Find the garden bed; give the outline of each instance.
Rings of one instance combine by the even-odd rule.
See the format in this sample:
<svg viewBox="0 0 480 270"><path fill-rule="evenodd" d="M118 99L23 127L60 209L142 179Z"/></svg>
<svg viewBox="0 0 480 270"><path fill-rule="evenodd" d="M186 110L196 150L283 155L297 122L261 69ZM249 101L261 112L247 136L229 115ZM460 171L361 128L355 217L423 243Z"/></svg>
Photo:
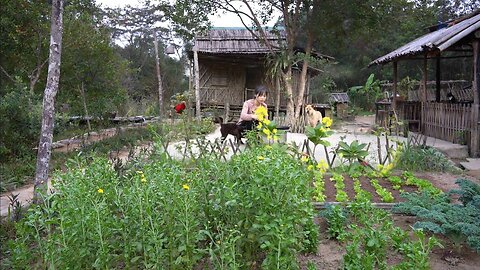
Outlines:
<svg viewBox="0 0 480 270"><path fill-rule="evenodd" d="M378 178L377 180L381 186L391 192L394 198L394 202L399 202L403 200L400 196L400 191L401 189L405 192L417 192L418 188L414 186L403 185L399 190L394 189L392 184L386 179L382 178ZM374 203L384 203L381 197L377 194L375 189L372 185L369 178L365 176L360 177L361 188L372 196L371 201ZM335 183L331 180L331 176L325 176L325 190L326 202L335 202L336 200L337 191L334 185ZM356 193L354 189L354 182L352 178L348 175L344 175L344 180L345 186L344 190L348 196L348 201L354 201Z"/></svg>
<svg viewBox="0 0 480 270"><path fill-rule="evenodd" d="M402 197L400 196L402 192L406 192L410 193L415 192L420 192L423 190L419 186L411 183L410 184L406 184L407 177L400 172L396 171L387 177L376 177L368 176L364 174L358 178L362 190L370 194L372 203L381 204L392 204L404 201ZM450 190L459 188L455 181L459 178L464 178L479 183L479 180L467 175L457 175L450 173L426 172L421 173L409 173L410 177L414 177L421 180L424 185L431 185L431 188L439 191L447 192ZM337 195L337 189L335 186L335 181L332 174L328 173L323 176L324 192L323 190L324 200L320 203L326 203L339 202L336 197ZM347 174L342 174L345 187L341 189L347 194L347 200L343 202L349 202L354 200L357 193L354 187L354 178L353 178ZM385 189L386 193L390 192L393 198L393 201L386 201L378 194L376 189L372 184L371 179L378 181L379 186ZM391 176L400 178L402 181L401 187L395 187L391 180Z"/></svg>
<svg viewBox="0 0 480 270"><path fill-rule="evenodd" d="M431 269L440 270L458 270L477 269L480 264L480 255L470 248L465 246L455 247L449 239L441 236L437 236L445 248L434 248L430 256L430 263ZM317 269L333 270L334 269L341 269L344 255L346 254L345 245L336 240L328 238L326 234L320 234L317 252L314 254L302 254L297 257L301 267L300 269L307 269L307 263L313 263ZM395 225L405 230L409 230L412 225L417 221L416 217L400 215L392 215L393 220ZM317 218L315 222L319 225L320 231L324 232L328 229L328 224L324 218ZM393 264L397 263L398 258L392 255L389 258L389 263Z"/></svg>

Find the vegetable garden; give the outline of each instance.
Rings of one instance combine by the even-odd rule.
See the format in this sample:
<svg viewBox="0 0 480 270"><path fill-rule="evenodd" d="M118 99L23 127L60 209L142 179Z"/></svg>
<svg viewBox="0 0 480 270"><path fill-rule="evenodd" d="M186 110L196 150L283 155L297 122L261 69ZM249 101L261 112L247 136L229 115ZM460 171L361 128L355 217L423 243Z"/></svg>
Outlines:
<svg viewBox="0 0 480 270"><path fill-rule="evenodd" d="M66 171L54 175L55 193L45 196L44 204L31 206L20 221L11 229L7 246L2 249L2 267L10 269L40 269L51 268L70 269L327 269L313 258L325 238L331 239L343 249L341 263L331 269L430 269L431 252L446 245L439 238L455 243L456 247L466 244L478 252L480 185L463 179L454 199L462 203L452 204L452 197L431 184L428 180L418 178L411 172L394 170L401 158L402 149L397 149L390 162L376 168L365 162L364 146L344 143L336 153L342 165L331 168L332 159L316 161L313 157L293 146L277 142L278 132L273 121L260 126L260 132L247 134L249 147L225 160L219 152L221 148L204 150L201 154L179 160L172 158L167 151L168 143L161 140L166 137L156 134L155 147L148 156L139 157L120 167L114 167L108 159L99 157L78 157L69 161ZM418 222L412 228L396 226L391 212L375 207L372 202L400 203L393 211L417 216ZM328 144L329 124L328 119L314 129L318 139L309 138L313 143ZM315 202L322 202L324 209L318 212Z"/></svg>

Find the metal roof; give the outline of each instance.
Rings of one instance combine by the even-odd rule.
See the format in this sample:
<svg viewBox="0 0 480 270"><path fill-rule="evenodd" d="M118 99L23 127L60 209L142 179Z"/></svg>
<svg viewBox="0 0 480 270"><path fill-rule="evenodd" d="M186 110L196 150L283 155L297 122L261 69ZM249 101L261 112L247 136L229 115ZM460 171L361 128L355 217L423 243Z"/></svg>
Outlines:
<svg viewBox="0 0 480 270"><path fill-rule="evenodd" d="M329 102L332 103L348 103L349 101L349 97L347 93L345 92L341 92L343 93L330 93Z"/></svg>
<svg viewBox="0 0 480 270"><path fill-rule="evenodd" d="M371 62L369 66L376 64L384 64L402 57L422 54L435 51L443 51L460 41L460 40L474 32L480 28L480 9L468 16L452 21L446 24L447 27L440 29L422 36L383 56Z"/></svg>

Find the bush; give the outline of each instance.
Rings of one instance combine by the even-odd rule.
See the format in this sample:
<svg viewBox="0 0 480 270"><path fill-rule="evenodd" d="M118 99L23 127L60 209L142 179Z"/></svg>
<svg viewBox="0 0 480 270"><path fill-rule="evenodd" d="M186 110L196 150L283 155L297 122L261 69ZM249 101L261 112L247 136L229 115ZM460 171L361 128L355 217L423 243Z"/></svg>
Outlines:
<svg viewBox="0 0 480 270"><path fill-rule="evenodd" d="M460 186L460 190L453 190L449 193L460 195L459 201L463 204L456 204L452 203L448 193L437 196L433 196L426 192L419 194L411 194L407 193L402 195L406 200L396 206L393 210L398 213L402 213L414 215L418 217L419 221L414 224L414 227L445 235L451 239L458 245L465 241L474 249L480 253L480 185L465 179L460 179L455 182Z"/></svg>
<svg viewBox="0 0 480 270"><path fill-rule="evenodd" d="M426 146L427 147L413 146L406 146L402 151L398 157L397 162L396 168L399 169L409 171L429 171L452 172L458 172L460 169L451 161L443 154L434 148Z"/></svg>
<svg viewBox="0 0 480 270"><path fill-rule="evenodd" d="M18 88L6 94L0 101L0 117L2 125L0 132L0 160L8 160L12 158L20 158L26 156L30 156L34 153L33 149L38 142L41 124L41 102L28 92L27 87L18 86Z"/></svg>
<svg viewBox="0 0 480 270"><path fill-rule="evenodd" d="M154 153L151 163L136 166L119 176L106 159L95 158L92 162L80 161L70 162L68 171L56 176L54 184L57 192L46 198L45 205L32 207L18 227L16 240L8 243L12 256L2 262L6 268L23 269L35 264L36 268L83 269L99 268L150 269L191 269L205 258L217 269L241 269L260 261L264 269L297 269L296 255L300 250L315 251L317 244L318 231L313 221L314 214L310 199L312 194L308 173L299 161L288 155L284 149L267 147L257 147L224 163L208 157L185 163L172 160L161 152Z"/></svg>

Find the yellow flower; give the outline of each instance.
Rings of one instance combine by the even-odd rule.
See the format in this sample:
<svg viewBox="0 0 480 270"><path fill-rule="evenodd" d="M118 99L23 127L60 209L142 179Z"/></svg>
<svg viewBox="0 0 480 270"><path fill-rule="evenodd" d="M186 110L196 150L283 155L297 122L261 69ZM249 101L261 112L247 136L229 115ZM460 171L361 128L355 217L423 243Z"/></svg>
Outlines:
<svg viewBox="0 0 480 270"><path fill-rule="evenodd" d="M100 187L97 191L98 193L103 194L104 192L105 191L101 188Z"/></svg>
<svg viewBox="0 0 480 270"><path fill-rule="evenodd" d="M273 129L272 132L274 134L275 134L279 131L277 129Z"/></svg>
<svg viewBox="0 0 480 270"><path fill-rule="evenodd" d="M258 158L257 156L258 160L262 160L266 159L262 156L258 156Z"/></svg>
<svg viewBox="0 0 480 270"><path fill-rule="evenodd" d="M142 175L141 180L141 182L146 183L147 182L146 178Z"/></svg>
<svg viewBox="0 0 480 270"><path fill-rule="evenodd" d="M275 135L273 138L274 141L276 141L280 138L279 137Z"/></svg>
<svg viewBox="0 0 480 270"><path fill-rule="evenodd" d="M302 156L301 159L301 161L305 163L309 161L309 158L306 156Z"/></svg>
<svg viewBox="0 0 480 270"><path fill-rule="evenodd" d="M328 128L331 126L333 122L331 118L329 117L325 117L322 119L322 123Z"/></svg>
<svg viewBox="0 0 480 270"><path fill-rule="evenodd" d="M321 161L317 163L316 167L319 171L323 173L327 171L329 167L327 163L323 160L319 160Z"/></svg>
<svg viewBox="0 0 480 270"><path fill-rule="evenodd" d="M254 113L258 116L263 116L264 118L268 116L268 111L266 107L262 106L261 106L257 108Z"/></svg>
<svg viewBox="0 0 480 270"><path fill-rule="evenodd" d="M257 126L258 129L261 129L263 125L262 124L260 121L259 124Z"/></svg>
<svg viewBox="0 0 480 270"><path fill-rule="evenodd" d="M272 122L270 120L266 119L262 122L266 125L268 125Z"/></svg>
<svg viewBox="0 0 480 270"><path fill-rule="evenodd" d="M187 184L183 184L182 187L184 190L189 190L190 188Z"/></svg>
<svg viewBox="0 0 480 270"><path fill-rule="evenodd" d="M136 171L136 173L140 174L144 174L143 171Z"/></svg>
<svg viewBox="0 0 480 270"><path fill-rule="evenodd" d="M269 129L264 129L262 130L264 134L268 136L272 134L271 133Z"/></svg>
<svg viewBox="0 0 480 270"><path fill-rule="evenodd" d="M307 166L307 170L309 171L313 170L314 166L310 164L310 165Z"/></svg>
<svg viewBox="0 0 480 270"><path fill-rule="evenodd" d="M267 135L267 140L271 140L272 138L272 136L271 135Z"/></svg>

